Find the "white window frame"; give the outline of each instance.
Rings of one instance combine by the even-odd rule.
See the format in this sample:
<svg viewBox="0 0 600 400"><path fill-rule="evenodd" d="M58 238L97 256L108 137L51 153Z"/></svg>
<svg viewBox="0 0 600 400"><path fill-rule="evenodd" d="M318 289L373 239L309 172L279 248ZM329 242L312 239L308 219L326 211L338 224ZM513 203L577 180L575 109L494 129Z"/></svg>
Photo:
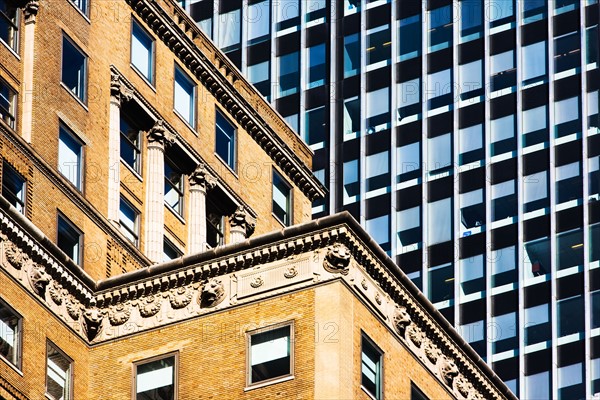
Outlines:
<svg viewBox="0 0 600 400"><path fill-rule="evenodd" d="M294 321L287 321L246 332L246 386L245 391L256 388L274 384L294 379L295 351L294 352L295 342L294 336L295 326ZM256 382L252 382L252 344L251 340L252 336L282 328L288 326L290 330L288 340L290 364L289 373L287 374Z"/></svg>

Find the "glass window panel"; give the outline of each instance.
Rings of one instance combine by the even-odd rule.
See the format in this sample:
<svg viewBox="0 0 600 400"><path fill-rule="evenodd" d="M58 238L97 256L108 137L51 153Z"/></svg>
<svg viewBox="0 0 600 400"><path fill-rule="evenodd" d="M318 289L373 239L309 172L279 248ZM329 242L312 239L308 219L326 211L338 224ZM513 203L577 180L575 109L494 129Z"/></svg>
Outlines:
<svg viewBox="0 0 600 400"><path fill-rule="evenodd" d="M381 246L385 248L389 243L390 228L389 227L389 215L382 216L366 220L366 229L370 236Z"/></svg>
<svg viewBox="0 0 600 400"><path fill-rule="evenodd" d="M551 338L550 309L548 303L530 307L525 309L524 325L525 331L525 344L529 345L552 339Z"/></svg>
<svg viewBox="0 0 600 400"><path fill-rule="evenodd" d="M248 66L248 78L250 82L254 84L270 80L269 79L269 61L265 61L260 63Z"/></svg>
<svg viewBox="0 0 600 400"><path fill-rule="evenodd" d="M428 146L427 150L428 154L428 163L427 168L429 172L435 171L449 167L452 163L452 149L451 134L448 133L443 135L428 139Z"/></svg>
<svg viewBox="0 0 600 400"><path fill-rule="evenodd" d="M514 115L511 114L507 116L496 119L491 120L491 124L490 129L492 143L512 138L514 137Z"/></svg>
<svg viewBox="0 0 600 400"><path fill-rule="evenodd" d="M25 212L26 189L26 181L16 170L11 167L8 163L4 162L2 166L2 195L18 212L23 213Z"/></svg>
<svg viewBox="0 0 600 400"><path fill-rule="evenodd" d="M366 103L367 133L375 133L386 129L390 123L390 119L389 115L390 109L389 87L385 87L371 92L367 92Z"/></svg>
<svg viewBox="0 0 600 400"><path fill-rule="evenodd" d="M428 100L433 98L452 93L451 69L447 69L434 73L428 74L427 81L427 86L426 91Z"/></svg>
<svg viewBox="0 0 600 400"><path fill-rule="evenodd" d="M265 0L260 2L248 5L246 18L248 29L248 41L251 43L255 43L267 37L270 32L270 4L269 0Z"/></svg>
<svg viewBox="0 0 600 400"><path fill-rule="evenodd" d="M274 2L275 10L275 14L276 22L280 23L297 17L299 16L300 6L298 0L279 0ZM283 29L286 27L278 26L278 29Z"/></svg>
<svg viewBox="0 0 600 400"><path fill-rule="evenodd" d="M490 260L492 271L492 286L495 287L510 283L516 282L517 278L517 273L516 246L510 246L500 249L492 250Z"/></svg>
<svg viewBox="0 0 600 400"><path fill-rule="evenodd" d="M541 77L546 74L546 42L542 41L522 47L522 77L523 81L528 81L532 79ZM528 3L529 1L523 2Z"/></svg>
<svg viewBox="0 0 600 400"><path fill-rule="evenodd" d="M249 383L253 384L292 374L292 359L293 343L291 335L291 325L281 327L272 329L258 333L251 334L249 338L249 360L250 366Z"/></svg>
<svg viewBox="0 0 600 400"><path fill-rule="evenodd" d="M555 123L560 124L579 119L579 97L573 97L563 100L557 101L554 103L555 117Z"/></svg>
<svg viewBox="0 0 600 400"><path fill-rule="evenodd" d="M82 157L82 145L61 125L59 129L58 163L58 169L77 189L81 190L81 186L82 182L81 178L82 172L82 166L81 161Z"/></svg>
<svg viewBox="0 0 600 400"><path fill-rule="evenodd" d="M444 265L446 266L434 267L429 270L429 285L428 296L431 302L434 303L451 300L454 298L454 284L453 269L451 265Z"/></svg>
<svg viewBox="0 0 600 400"><path fill-rule="evenodd" d="M525 394L524 399L550 399L550 373L547 371L536 374L530 375L525 375Z"/></svg>
<svg viewBox="0 0 600 400"><path fill-rule="evenodd" d="M121 228L122 233L133 243L137 246L138 236L138 219L139 213L127 202L122 199L120 200L119 219L119 224Z"/></svg>
<svg viewBox="0 0 600 400"><path fill-rule="evenodd" d="M428 220L430 229L428 229L428 245L432 245L450 240L452 239L452 198L448 198L433 202L428 204Z"/></svg>
<svg viewBox="0 0 600 400"><path fill-rule="evenodd" d="M0 78L0 118L10 127L14 129L15 127L15 120L16 116L15 113L17 100L17 96L15 91L7 84Z"/></svg>
<svg viewBox="0 0 600 400"><path fill-rule="evenodd" d="M459 262L459 271L461 293L465 295L486 290L485 289L485 270L484 255L482 254L466 259L461 259Z"/></svg>
<svg viewBox="0 0 600 400"><path fill-rule="evenodd" d="M413 179L420 176L421 162L421 157L420 142L416 142L403 146L397 148L396 157L398 173L397 183L405 179L399 179L403 175L408 179Z"/></svg>
<svg viewBox="0 0 600 400"><path fill-rule="evenodd" d="M482 60L477 60L466 64L459 65L459 83L460 93L465 93L477 90L483 88L482 79Z"/></svg>
<svg viewBox="0 0 600 400"><path fill-rule="evenodd" d="M4 41L9 47L18 52L18 41L19 35L18 31L19 27L19 5L6 0L2 0L0 3L0 10L3 14L3 17L0 17L0 40Z"/></svg>
<svg viewBox="0 0 600 400"><path fill-rule="evenodd" d="M229 50L232 48L239 46L241 38L241 9L237 9L226 13L219 15L219 35L217 43L219 47L225 51Z"/></svg>
<svg viewBox="0 0 600 400"><path fill-rule="evenodd" d="M132 30L131 53L131 61L134 66L149 82L153 83L153 57L154 41L134 20Z"/></svg>
<svg viewBox="0 0 600 400"><path fill-rule="evenodd" d="M234 170L236 170L236 128L218 111L216 111L216 141L215 150L217 154L228 166Z"/></svg>
<svg viewBox="0 0 600 400"><path fill-rule="evenodd" d="M381 366L382 362L382 353L367 339L363 336L361 345L362 349L361 354L361 385L374 399L379 400L382 398L382 370Z"/></svg>
<svg viewBox="0 0 600 400"><path fill-rule="evenodd" d="M344 36L344 78L357 74L360 70L360 37L358 33Z"/></svg>
<svg viewBox="0 0 600 400"><path fill-rule="evenodd" d="M279 76L279 96L281 97L296 93L299 87L299 52L293 52L288 54L283 55L278 58Z"/></svg>
<svg viewBox="0 0 600 400"><path fill-rule="evenodd" d="M524 134L537 131L542 130L547 128L547 120L546 105L523 111L523 132Z"/></svg>
<svg viewBox="0 0 600 400"><path fill-rule="evenodd" d="M419 55L421 51L422 33L421 14L402 19L399 22L399 29L398 33L399 37L398 44L399 42L399 50L400 60L402 61L413 58Z"/></svg>
<svg viewBox="0 0 600 400"><path fill-rule="evenodd" d="M304 139L309 146L314 149L318 149L324 147L327 139L326 124L326 108L325 106L315 109L306 111L305 118L306 118Z"/></svg>
<svg viewBox="0 0 600 400"><path fill-rule="evenodd" d="M482 29L483 11L483 0L461 0L460 5L461 36L467 36Z"/></svg>
<svg viewBox="0 0 600 400"><path fill-rule="evenodd" d="M60 216L58 218L57 246L78 265L80 261L80 253L81 233L77 230L68 222Z"/></svg>
<svg viewBox="0 0 600 400"><path fill-rule="evenodd" d="M452 44L452 30L453 8L450 4L447 6L441 7L428 12L429 26L429 51L431 52L446 48Z"/></svg>
<svg viewBox="0 0 600 400"><path fill-rule="evenodd" d="M174 98L174 107L181 117L193 127L195 126L195 84L177 66L175 69Z"/></svg>
<svg viewBox="0 0 600 400"><path fill-rule="evenodd" d="M491 56L490 61L490 74L495 75L502 72L515 69L514 50L510 50L505 52L497 54Z"/></svg>
<svg viewBox="0 0 600 400"><path fill-rule="evenodd" d="M358 160L352 160L343 163L343 174L344 196L343 202L345 206L346 205L359 200L360 189L360 185L358 180L359 170L359 165Z"/></svg>
<svg viewBox="0 0 600 400"><path fill-rule="evenodd" d="M52 399L61 400L68 400L73 398L72 393L72 362L63 353L50 343L47 343L47 357L46 362L47 366L46 371L46 395Z"/></svg>
<svg viewBox="0 0 600 400"><path fill-rule="evenodd" d="M62 82L74 95L84 102L86 102L86 88L87 72L86 70L87 58L70 40L63 36L62 57Z"/></svg>
<svg viewBox="0 0 600 400"><path fill-rule="evenodd" d="M557 321L558 336L560 337L576 333L583 332L584 328L584 303L582 294L568 299L559 300L557 303L557 309L558 323Z"/></svg>
<svg viewBox="0 0 600 400"><path fill-rule="evenodd" d="M292 216L291 215L291 188L277 172L273 171L273 194L272 205L274 214L283 224L287 226L291 225Z"/></svg>
<svg viewBox="0 0 600 400"><path fill-rule="evenodd" d="M344 129L344 140L349 140L358 137L358 133L360 132L360 98L355 98L344 101L343 119Z"/></svg>
<svg viewBox="0 0 600 400"><path fill-rule="evenodd" d="M483 320L482 320L471 323L460 325L460 332L464 339L469 343L481 341L485 339L485 325Z"/></svg>
<svg viewBox="0 0 600 400"><path fill-rule="evenodd" d="M2 301L0 299L0 357L7 361L19 369L21 368L21 330L22 318L10 307Z"/></svg>
<svg viewBox="0 0 600 400"><path fill-rule="evenodd" d="M307 54L308 60L308 71L307 88L313 88L325 84L326 78L326 47L324 43L308 48Z"/></svg>
<svg viewBox="0 0 600 400"><path fill-rule="evenodd" d="M543 275L550 272L551 265L550 238L545 238L529 242L524 244L524 275L525 279Z"/></svg>
<svg viewBox="0 0 600 400"><path fill-rule="evenodd" d="M492 343L492 349L493 353L498 353L514 349L518 347L517 334L517 316L516 312L510 312L508 313L491 317L491 322L488 330L489 338Z"/></svg>
<svg viewBox="0 0 600 400"><path fill-rule="evenodd" d="M513 0L494 0L489 3L489 7L484 10L486 15L483 17L490 21L491 25L494 26L506 19L514 15L514 7Z"/></svg>
<svg viewBox="0 0 600 400"><path fill-rule="evenodd" d="M158 360L136 365L136 400L145 400L149 399L156 400L175 400L175 357L170 357Z"/></svg>
<svg viewBox="0 0 600 400"><path fill-rule="evenodd" d="M366 36L366 64L369 65L385 61L389 62L391 55L391 40L390 25L386 24L367 30Z"/></svg>
<svg viewBox="0 0 600 400"><path fill-rule="evenodd" d="M462 154L476 150L481 149L483 145L483 124L479 124L464 128L459 130L459 150L460 154Z"/></svg>
<svg viewBox="0 0 600 400"><path fill-rule="evenodd" d="M570 267L583 265L584 261L584 254L583 233L583 229L575 229L577 230L562 233L557 236L556 253L556 262L558 270L565 269Z"/></svg>

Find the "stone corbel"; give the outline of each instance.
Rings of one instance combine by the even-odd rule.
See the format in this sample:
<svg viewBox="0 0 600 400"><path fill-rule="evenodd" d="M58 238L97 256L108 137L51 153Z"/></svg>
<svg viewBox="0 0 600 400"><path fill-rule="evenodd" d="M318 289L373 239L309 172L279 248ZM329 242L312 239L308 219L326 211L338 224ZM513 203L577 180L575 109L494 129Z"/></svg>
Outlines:
<svg viewBox="0 0 600 400"><path fill-rule="evenodd" d="M120 107L124 101L130 101L133 97L133 90L129 89L122 83L118 74L111 72L110 92L111 96L111 101L113 101Z"/></svg>
<svg viewBox="0 0 600 400"><path fill-rule="evenodd" d="M229 217L230 229L233 231L242 231L246 238L250 237L253 233L255 229L256 225L256 218L252 217L246 210L244 206L238 206L235 212Z"/></svg>
<svg viewBox="0 0 600 400"><path fill-rule="evenodd" d="M212 189L216 186L217 180L210 172L204 163L200 163L196 168L189 176L189 182L192 189L196 188L200 188L205 192Z"/></svg>

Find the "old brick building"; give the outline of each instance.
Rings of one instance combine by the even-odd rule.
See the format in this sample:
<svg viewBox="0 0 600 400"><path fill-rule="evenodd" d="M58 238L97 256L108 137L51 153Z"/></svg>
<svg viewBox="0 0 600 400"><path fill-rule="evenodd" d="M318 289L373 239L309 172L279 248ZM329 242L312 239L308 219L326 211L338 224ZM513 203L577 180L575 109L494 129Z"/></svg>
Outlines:
<svg viewBox="0 0 600 400"><path fill-rule="evenodd" d="M172 0L0 2L0 153L2 157L2 196L0 200L0 399L148 399L259 398L263 399L422 398L495 399L514 398L503 384L350 216L343 214L310 222L311 201L324 195L324 189L310 171L312 152Z"/></svg>

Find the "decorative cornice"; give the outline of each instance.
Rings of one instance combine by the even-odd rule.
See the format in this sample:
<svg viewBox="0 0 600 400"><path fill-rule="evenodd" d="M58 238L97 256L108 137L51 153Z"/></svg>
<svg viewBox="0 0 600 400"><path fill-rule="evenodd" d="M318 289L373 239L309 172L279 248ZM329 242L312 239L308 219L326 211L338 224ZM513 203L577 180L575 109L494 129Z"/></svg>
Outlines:
<svg viewBox="0 0 600 400"><path fill-rule="evenodd" d="M200 163L192 173L188 177L191 189L195 188L199 188L205 192L212 189L216 186L217 181L215 177L210 173L208 169L204 163Z"/></svg>
<svg viewBox="0 0 600 400"><path fill-rule="evenodd" d="M305 195L312 201L325 195L325 189L307 166L277 134L259 111L265 112L273 109L266 103L252 104L239 92L243 89L256 95L255 91L235 68L215 46L205 49L212 52L210 61L194 41L199 36L205 44L210 42L184 12L180 13L179 5L171 1L173 15L169 15L155 0L126 0L131 7L172 51L214 96L229 113L250 135ZM279 128L285 130L284 122Z"/></svg>
<svg viewBox="0 0 600 400"><path fill-rule="evenodd" d="M336 215L211 251L183 258L87 285L56 260L49 250L57 246L50 243L40 243L21 225L10 219L16 211L0 201L0 243L1 269L63 321L83 340L91 345L192 318L218 310L330 281L340 281L347 285L414 356L458 399L515 399L502 382L399 270L380 248L376 246L360 226L347 214Z"/></svg>

